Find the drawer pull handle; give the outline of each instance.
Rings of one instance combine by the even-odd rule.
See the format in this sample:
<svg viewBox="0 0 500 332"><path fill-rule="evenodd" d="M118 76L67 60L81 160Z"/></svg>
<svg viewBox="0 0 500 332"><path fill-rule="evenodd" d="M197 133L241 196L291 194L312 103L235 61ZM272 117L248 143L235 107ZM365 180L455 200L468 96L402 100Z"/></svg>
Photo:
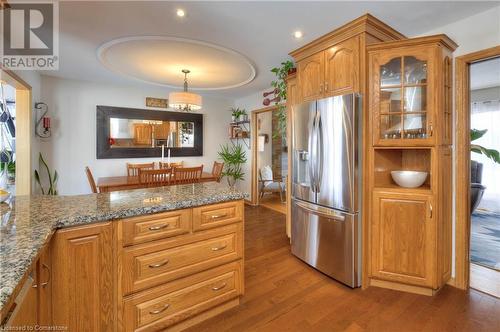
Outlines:
<svg viewBox="0 0 500 332"><path fill-rule="evenodd" d="M168 227L170 225L168 224L162 224L164 225L154 226L149 227L149 230L152 231L160 230Z"/></svg>
<svg viewBox="0 0 500 332"><path fill-rule="evenodd" d="M46 287L50 281L51 279L51 273L50 269L46 264L42 263L42 268L46 270L48 273L48 277L46 281L41 283L42 288L43 287Z"/></svg>
<svg viewBox="0 0 500 332"><path fill-rule="evenodd" d="M149 312L150 314L155 315L160 313L164 311L170 307L170 304L165 304L162 309L153 310Z"/></svg>
<svg viewBox="0 0 500 332"><path fill-rule="evenodd" d="M223 213L223 214L216 215L212 215L211 218L212 219L216 219L224 217L228 216L227 215L227 213Z"/></svg>
<svg viewBox="0 0 500 332"><path fill-rule="evenodd" d="M214 291L218 291L226 287L228 285L225 283L221 284L223 285L216 287L218 286L215 286L211 289Z"/></svg>
<svg viewBox="0 0 500 332"><path fill-rule="evenodd" d="M156 268L166 265L169 261L168 259L160 263L154 264L149 264L149 267L152 268Z"/></svg>
<svg viewBox="0 0 500 332"><path fill-rule="evenodd" d="M219 251L224 249L228 246L225 244L219 247L212 247L211 250L214 251Z"/></svg>

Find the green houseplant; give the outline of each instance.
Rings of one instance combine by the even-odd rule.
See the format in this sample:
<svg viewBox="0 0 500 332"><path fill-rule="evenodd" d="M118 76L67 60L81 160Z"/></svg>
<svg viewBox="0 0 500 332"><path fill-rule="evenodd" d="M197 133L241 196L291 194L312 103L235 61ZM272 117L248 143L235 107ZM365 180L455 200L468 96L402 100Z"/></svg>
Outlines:
<svg viewBox="0 0 500 332"><path fill-rule="evenodd" d="M275 96L279 97L275 104L279 106L276 114L278 122L278 128L277 132L273 133L273 137L277 137L281 136L286 146L286 106L280 101L285 101L287 98L287 84L286 79L290 72L291 72L295 69L293 61L288 60L281 63L281 66L270 69L272 70L270 71L276 75L276 80L271 82L271 86L275 88Z"/></svg>
<svg viewBox="0 0 500 332"><path fill-rule="evenodd" d="M56 170L52 173L49 168L41 153L39 155L39 170L35 170L34 173L35 179L39 186L40 186L42 194L45 195L45 194L50 195L58 195L57 191L56 186L58 178L58 174ZM46 172L48 179L48 186L47 190L45 190L41 182L41 171L42 167Z"/></svg>
<svg viewBox="0 0 500 332"><path fill-rule="evenodd" d="M482 172L483 164L475 160L471 160L471 164L470 199L471 215L479 204L483 196L486 187L482 185ZM482 130L474 129L470 129L470 138L471 144L470 146L471 152L484 155L490 159L495 163L500 164L500 154L497 150L486 148L482 146L477 144L473 144L472 142L482 137L487 133L487 129Z"/></svg>
<svg viewBox="0 0 500 332"><path fill-rule="evenodd" d="M224 163L224 169L222 175L226 177L228 184L233 189L235 184L239 180L243 180L245 174L242 170L242 165L246 163L246 153L240 144L232 146L226 145L221 145L220 150L218 153L219 157Z"/></svg>
<svg viewBox="0 0 500 332"><path fill-rule="evenodd" d="M234 122L241 121L240 117L247 114L245 109L235 108L231 108L230 110L232 113L232 122Z"/></svg>

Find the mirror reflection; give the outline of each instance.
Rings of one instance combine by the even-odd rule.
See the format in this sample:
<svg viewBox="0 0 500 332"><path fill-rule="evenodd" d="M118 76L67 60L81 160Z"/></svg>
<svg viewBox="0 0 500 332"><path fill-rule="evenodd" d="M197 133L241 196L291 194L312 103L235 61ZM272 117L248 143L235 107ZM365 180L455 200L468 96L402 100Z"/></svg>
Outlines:
<svg viewBox="0 0 500 332"><path fill-rule="evenodd" d="M165 147L190 148L194 147L194 122L168 121L136 119L116 118L110 117L110 132L109 143L112 148L154 148L164 145Z"/></svg>

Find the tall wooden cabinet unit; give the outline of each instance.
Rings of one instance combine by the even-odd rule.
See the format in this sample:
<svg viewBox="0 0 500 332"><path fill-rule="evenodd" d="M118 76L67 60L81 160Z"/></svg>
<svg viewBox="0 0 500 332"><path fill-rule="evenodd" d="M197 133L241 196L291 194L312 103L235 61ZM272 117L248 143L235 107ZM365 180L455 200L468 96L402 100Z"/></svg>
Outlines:
<svg viewBox="0 0 500 332"><path fill-rule="evenodd" d="M289 124L286 128L291 129L291 120L294 116L290 106L306 101L310 101L327 97L352 93L360 93L362 100L363 113L362 120L364 133L368 132L367 73L367 54L366 49L368 45L385 41L403 40L405 36L369 14L366 14L346 24L290 53L297 65L297 71L296 78L290 78L289 96L293 94L293 99L287 101ZM368 249L367 245L368 239L364 231L367 227L367 217L363 216L363 247L362 251L363 271L367 271L368 260L366 258ZM363 137L363 160L367 160L368 147L372 145L366 133ZM290 207L291 197L289 189L287 195L287 220L290 225L291 208ZM365 289L368 285L367 273L363 272L362 285ZM291 167L292 150L288 148L288 159ZM367 173L368 165L363 161L363 174ZM363 196L369 195L367 184L363 189ZM367 209L368 200L363 200L363 211ZM291 184L288 180L288 188L291 188Z"/></svg>
<svg viewBox="0 0 500 332"><path fill-rule="evenodd" d="M369 166L367 177L371 194L369 208L369 270L370 284L425 294L432 294L446 283L451 275L451 176L452 172L451 149L451 56L457 45L445 35L426 37L374 44L368 47L369 77L369 117L371 145L367 162ZM429 172L428 178L422 186L412 189L400 187L392 180L390 171L411 170Z"/></svg>

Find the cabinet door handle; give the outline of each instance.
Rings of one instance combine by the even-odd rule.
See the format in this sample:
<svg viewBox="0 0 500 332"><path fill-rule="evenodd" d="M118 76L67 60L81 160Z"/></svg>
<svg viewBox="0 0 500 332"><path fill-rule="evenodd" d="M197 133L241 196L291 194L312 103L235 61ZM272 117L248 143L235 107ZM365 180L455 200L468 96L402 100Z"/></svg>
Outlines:
<svg viewBox="0 0 500 332"><path fill-rule="evenodd" d="M169 260L168 259L160 263L154 264L149 264L149 268L157 268L165 265L168 264Z"/></svg>
<svg viewBox="0 0 500 332"><path fill-rule="evenodd" d="M219 247L212 247L211 250L214 251L219 251L224 249L228 246L225 244Z"/></svg>
<svg viewBox="0 0 500 332"><path fill-rule="evenodd" d="M211 219L216 219L224 217L228 216L227 215L227 213L222 213L224 214L213 215L212 214Z"/></svg>
<svg viewBox="0 0 500 332"><path fill-rule="evenodd" d="M46 264L42 263L42 268L46 270L48 273L48 277L46 281L40 284L42 287L46 287L50 281L51 279L51 271L50 269Z"/></svg>
<svg viewBox="0 0 500 332"><path fill-rule="evenodd" d="M431 220L433 216L433 208L431 203L430 205L430 216Z"/></svg>
<svg viewBox="0 0 500 332"><path fill-rule="evenodd" d="M214 291L218 291L226 287L228 285L225 282L224 283L217 287L217 286L212 287L213 292Z"/></svg>
<svg viewBox="0 0 500 332"><path fill-rule="evenodd" d="M160 313L164 311L170 307L170 304L166 304L160 309L149 311L150 314L155 315Z"/></svg>
<svg viewBox="0 0 500 332"><path fill-rule="evenodd" d="M431 123L429 126L429 136L432 137L433 135L433 126Z"/></svg>
<svg viewBox="0 0 500 332"><path fill-rule="evenodd" d="M323 91L323 83L320 83L319 89L319 93L322 93Z"/></svg>
<svg viewBox="0 0 500 332"><path fill-rule="evenodd" d="M149 230L152 231L160 230L168 227L170 225L168 224L162 224L164 225L154 226L149 227Z"/></svg>
<svg viewBox="0 0 500 332"><path fill-rule="evenodd" d="M329 91L328 90L328 82L325 82L325 92Z"/></svg>

